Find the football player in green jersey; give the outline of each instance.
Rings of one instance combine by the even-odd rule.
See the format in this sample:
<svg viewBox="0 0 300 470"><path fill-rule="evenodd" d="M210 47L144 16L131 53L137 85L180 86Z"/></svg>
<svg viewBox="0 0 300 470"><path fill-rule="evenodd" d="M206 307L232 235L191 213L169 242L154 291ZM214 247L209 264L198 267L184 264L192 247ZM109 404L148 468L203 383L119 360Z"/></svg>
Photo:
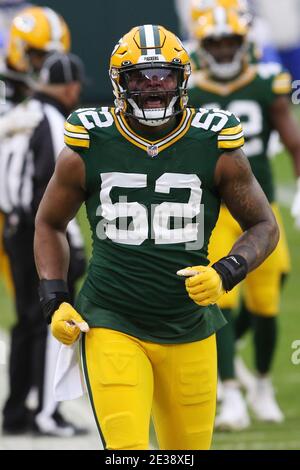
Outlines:
<svg viewBox="0 0 300 470"><path fill-rule="evenodd" d="M247 52L248 48L248 28L243 18L236 12L219 8L202 16L202 21L197 33L201 44L201 55L206 66L204 70L194 75L195 86L189 91L190 101L193 106L225 109L236 114L241 120L245 134L245 151L253 171L273 208L279 222L280 218L275 202L274 184L270 162L267 155L267 148L271 132L277 129L283 142L293 157L296 176L300 176L300 137L298 125L295 121L290 110L288 95L291 90L290 76L276 64L249 64ZM279 422L283 420L283 415L275 399L269 375L276 345L277 324L282 276L289 271L289 256L282 227L280 241L271 257L249 276L245 283L245 300L247 312L242 318L250 318L254 328L255 358L257 374L252 392L249 397L249 403L258 419L268 421ZM223 401L220 413L216 420L216 425L221 428L238 430L250 424L246 406L234 380L233 354L234 348L234 336L230 318L232 309L238 306L238 290L236 289L221 298L218 304L229 321L229 325L218 334L219 369L221 377L225 384ZM224 205L216 228L212 235L210 249L210 262L222 256L242 232ZM244 326L238 321L238 336L243 333ZM299 206L294 205L294 210L296 218L300 216Z"/></svg>
<svg viewBox="0 0 300 470"><path fill-rule="evenodd" d="M199 27L202 23L202 17L207 18L207 14L212 14L219 6L229 12L233 10L239 14L243 19L244 22L251 27L253 19L252 15L250 12L247 1L243 0L193 0L191 4L191 10L190 15L191 19L190 30L192 37L195 38L190 45L190 55L192 70L195 71L199 70L205 67L205 62L201 48L197 47L198 37L197 39L198 34L197 34ZM255 42L251 41L248 45L248 59L250 63L257 63L261 57L261 51ZM191 80L189 84L191 86Z"/></svg>
<svg viewBox="0 0 300 470"><path fill-rule="evenodd" d="M230 112L187 109L187 83L190 72L189 57L177 37L161 26L145 25L134 28L118 42L111 57L110 74L116 99L116 108L79 109L70 116L65 127L65 141L68 148L63 150L38 212L36 223L35 250L37 268L41 279L40 292L42 305L55 337L64 344L74 344L82 330L82 349L83 369L98 429L106 449L147 449L149 445L149 421L152 413L160 449L210 449L215 411L217 375L215 333L226 323L215 303L224 291L229 291L273 251L279 236L277 224L266 198L252 173L247 159L240 149L244 142L240 121ZM74 310L70 304L65 280L69 260L64 228L85 201L93 239L93 252L86 279ZM245 231L222 259L208 267L207 251L210 235L218 217L221 197Z"/></svg>

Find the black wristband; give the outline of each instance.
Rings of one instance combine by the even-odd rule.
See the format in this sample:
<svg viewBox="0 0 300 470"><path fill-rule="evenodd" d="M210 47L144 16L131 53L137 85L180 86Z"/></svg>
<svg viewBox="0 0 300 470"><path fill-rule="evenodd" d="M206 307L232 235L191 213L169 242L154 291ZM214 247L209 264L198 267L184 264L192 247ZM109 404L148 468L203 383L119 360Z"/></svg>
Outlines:
<svg viewBox="0 0 300 470"><path fill-rule="evenodd" d="M218 273L221 276L224 289L227 292L231 290L240 282L245 278L248 272L248 264L245 258L240 255L229 255L229 256L222 258L212 265L212 266Z"/></svg>
<svg viewBox="0 0 300 470"><path fill-rule="evenodd" d="M41 279L39 287L39 294L41 306L46 320L49 325L53 314L63 302L70 302L70 297L67 284L64 280L49 280Z"/></svg>

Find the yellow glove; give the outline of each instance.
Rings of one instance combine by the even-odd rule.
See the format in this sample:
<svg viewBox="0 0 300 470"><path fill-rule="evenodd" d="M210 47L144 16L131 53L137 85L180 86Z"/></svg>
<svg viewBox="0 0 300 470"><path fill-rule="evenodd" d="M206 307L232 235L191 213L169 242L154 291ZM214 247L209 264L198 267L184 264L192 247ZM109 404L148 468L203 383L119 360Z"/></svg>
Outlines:
<svg viewBox="0 0 300 470"><path fill-rule="evenodd" d="M51 326L51 330L52 334L57 340L66 345L70 345L74 343L78 338L81 332L89 332L89 327L88 325L76 310L68 303L64 302L60 306L55 312L52 317Z"/></svg>
<svg viewBox="0 0 300 470"><path fill-rule="evenodd" d="M178 271L177 274L183 276L190 276L185 280L186 289L190 298L197 304L201 306L207 306L211 304L215 304L218 300L225 292L220 275L216 271L215 269L209 266L195 266L193 267Z"/></svg>

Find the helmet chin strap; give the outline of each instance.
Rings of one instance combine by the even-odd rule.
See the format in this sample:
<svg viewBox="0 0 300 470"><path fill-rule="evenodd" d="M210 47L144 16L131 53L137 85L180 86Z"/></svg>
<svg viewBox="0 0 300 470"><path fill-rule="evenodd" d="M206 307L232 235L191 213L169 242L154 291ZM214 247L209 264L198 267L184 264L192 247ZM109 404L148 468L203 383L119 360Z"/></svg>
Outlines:
<svg viewBox="0 0 300 470"><path fill-rule="evenodd" d="M133 109L133 115L141 124L153 127L159 126L168 122L172 116L174 110L174 106L178 98L176 95L170 102L167 108L157 108L143 109L139 108L136 102L132 99L128 99L128 103L129 102Z"/></svg>

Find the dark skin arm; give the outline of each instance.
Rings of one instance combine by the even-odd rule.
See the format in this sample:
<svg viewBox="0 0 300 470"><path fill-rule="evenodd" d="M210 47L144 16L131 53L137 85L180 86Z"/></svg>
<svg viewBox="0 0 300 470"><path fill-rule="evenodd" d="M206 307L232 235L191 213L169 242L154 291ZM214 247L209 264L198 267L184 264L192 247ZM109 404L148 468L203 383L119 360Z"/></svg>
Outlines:
<svg viewBox="0 0 300 470"><path fill-rule="evenodd" d="M285 146L289 152L293 160L295 171L295 173L299 178L300 174L300 135L299 124L296 120L291 110L290 103L288 97L284 96L279 96L272 105L270 109L270 116L272 123L274 127L279 133L282 141Z"/></svg>
<svg viewBox="0 0 300 470"><path fill-rule="evenodd" d="M240 225L244 232L231 249L230 254L238 254L242 256L247 260L249 271L253 270L265 260L275 248L279 239L279 230L274 216L270 206L261 188L253 174L247 158L241 150L221 154L216 167L215 176L215 181L222 199L228 208L232 215Z"/></svg>
<svg viewBox="0 0 300 470"><path fill-rule="evenodd" d="M69 263L69 247L66 236L66 229L70 220L74 218L86 196L84 187L85 175L84 163L78 154L67 148L65 148L61 153L56 165L55 171L50 181L42 200L36 217L34 247L36 265L40 279L62 279L66 281Z"/></svg>

